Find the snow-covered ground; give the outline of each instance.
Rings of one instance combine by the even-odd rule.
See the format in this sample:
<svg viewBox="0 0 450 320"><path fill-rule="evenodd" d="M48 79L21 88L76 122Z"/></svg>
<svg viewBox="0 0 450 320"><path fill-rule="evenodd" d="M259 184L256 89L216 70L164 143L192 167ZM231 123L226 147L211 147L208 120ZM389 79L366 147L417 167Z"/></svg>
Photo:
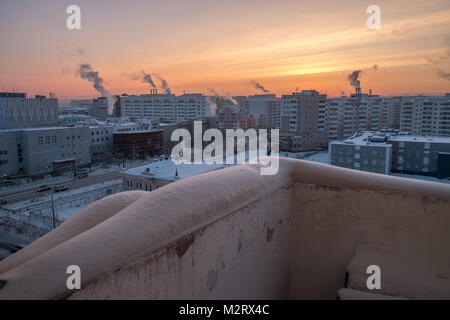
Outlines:
<svg viewBox="0 0 450 320"><path fill-rule="evenodd" d="M34 199L3 206L0 210L0 225L11 232L32 240L44 234L52 229L53 225L53 211L55 215L56 225L60 224L75 214L88 205L108 195L122 191L122 179L113 180L55 194L51 193Z"/></svg>

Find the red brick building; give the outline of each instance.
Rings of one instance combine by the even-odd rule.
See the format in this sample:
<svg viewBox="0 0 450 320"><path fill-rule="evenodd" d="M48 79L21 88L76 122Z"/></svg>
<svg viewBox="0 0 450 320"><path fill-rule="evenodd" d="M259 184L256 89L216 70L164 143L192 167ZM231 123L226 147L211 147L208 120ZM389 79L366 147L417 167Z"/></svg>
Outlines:
<svg viewBox="0 0 450 320"><path fill-rule="evenodd" d="M115 153L131 159L136 158L143 158L147 156L154 156L162 153L163 149L163 130L142 130L144 131L126 132L118 132L113 134L114 150Z"/></svg>

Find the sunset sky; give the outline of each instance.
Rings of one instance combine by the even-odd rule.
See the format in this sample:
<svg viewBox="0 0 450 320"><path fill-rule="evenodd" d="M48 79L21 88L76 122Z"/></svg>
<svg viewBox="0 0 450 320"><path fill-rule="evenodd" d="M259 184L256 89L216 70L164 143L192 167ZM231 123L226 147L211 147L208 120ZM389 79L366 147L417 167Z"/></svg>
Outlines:
<svg viewBox="0 0 450 320"><path fill-rule="evenodd" d="M442 72L450 74L450 0L429 0L425 1L405 0L372 1L354 0L325 1L279 0L262 1L250 0L169 0L161 1L139 0L118 1L93 0L50 1L30 0L0 0L0 81L1 91L21 91L31 95L55 92L59 99L89 98L100 96L88 81L75 76L77 65L88 62L103 78L105 88L113 94L139 94L148 92L148 86L141 82L132 80L129 75L142 69L150 73L158 73L167 80L173 92L180 94L184 92L207 92L207 88L214 88L217 92L243 95L259 93L250 82L253 78L273 93L287 94L298 89L316 89L331 96L354 92L346 78L354 70L362 70L361 83L364 93L370 88L376 93L385 95L400 94L439 94L450 91L450 81L442 76ZM372 31L366 28L366 8L373 3L381 7L381 30ZM81 30L67 30L66 25L66 7L72 4L81 6Z"/></svg>

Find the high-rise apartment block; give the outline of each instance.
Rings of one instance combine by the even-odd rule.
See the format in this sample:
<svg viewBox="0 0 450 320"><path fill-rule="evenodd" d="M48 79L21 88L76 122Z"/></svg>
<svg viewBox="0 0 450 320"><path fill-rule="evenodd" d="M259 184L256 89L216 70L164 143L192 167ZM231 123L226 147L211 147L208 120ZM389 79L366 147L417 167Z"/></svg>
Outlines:
<svg viewBox="0 0 450 320"><path fill-rule="evenodd" d="M180 96L176 96L173 94L145 94L137 96L138 95L122 96L120 104L121 110L121 115L136 118L142 118L157 119L177 121L194 118L207 116L209 111L207 106L206 97L201 94L184 94Z"/></svg>
<svg viewBox="0 0 450 320"><path fill-rule="evenodd" d="M326 120L326 95L320 93L314 90L304 90L300 92L296 92L291 95L283 95L280 108L281 126L281 136L285 139L291 140L291 149L296 150L326 146L328 139Z"/></svg>

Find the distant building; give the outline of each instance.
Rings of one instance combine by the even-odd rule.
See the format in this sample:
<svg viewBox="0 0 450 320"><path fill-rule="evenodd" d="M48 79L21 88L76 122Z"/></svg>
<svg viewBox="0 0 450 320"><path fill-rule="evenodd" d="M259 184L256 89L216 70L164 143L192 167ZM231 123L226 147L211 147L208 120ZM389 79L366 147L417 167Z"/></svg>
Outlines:
<svg viewBox="0 0 450 320"><path fill-rule="evenodd" d="M89 149L90 145L90 140L88 127L47 127L43 128L33 128L9 130L0 130L0 152L1 154L0 175L14 175L29 174L43 172L49 172L53 170L70 170L76 166L88 165L91 161Z"/></svg>
<svg viewBox="0 0 450 320"><path fill-rule="evenodd" d="M342 141L337 141L331 142L329 146L330 164L353 169L372 172L389 174L390 172L445 177L449 176L448 170L450 167L450 137L438 136L424 136L403 134L399 134L398 131L389 131L385 130L376 132L366 132L354 136Z"/></svg>
<svg viewBox="0 0 450 320"><path fill-rule="evenodd" d="M448 95L435 97L423 96L402 97L401 102L400 131L421 135L450 135L450 96Z"/></svg>
<svg viewBox="0 0 450 320"><path fill-rule="evenodd" d="M439 176L443 177L448 175L444 173L445 167L450 167L450 160L447 155L450 151L450 137L436 136L399 135L389 137L389 142L393 147L392 168L392 172L401 173L426 175ZM438 165L439 161L441 164L441 169Z"/></svg>
<svg viewBox="0 0 450 320"><path fill-rule="evenodd" d="M0 129L7 129L30 128L58 126L58 102L56 98L48 98L38 95L34 98L26 98L24 93L10 93L4 92L0 94Z"/></svg>
<svg viewBox="0 0 450 320"><path fill-rule="evenodd" d="M125 96L121 96L121 101L120 103L122 116L128 116L136 118L141 118L158 119L166 121L180 121L199 117L203 117L208 115L206 103L206 97L201 94L184 94L180 96L176 96L173 94L160 94L155 93L151 94L144 94L139 96L135 95Z"/></svg>
<svg viewBox="0 0 450 320"><path fill-rule="evenodd" d="M162 153L163 149L163 130L141 130L143 131L123 132L114 132L113 137L114 153L118 156L122 156L131 159L144 158L147 156L154 156Z"/></svg>
<svg viewBox="0 0 450 320"><path fill-rule="evenodd" d="M329 150L330 164L351 169L385 174L389 174L391 170L392 145L388 143L386 136L379 135L374 132L364 132L366 133L356 135L343 141L337 141L329 143Z"/></svg>
<svg viewBox="0 0 450 320"><path fill-rule="evenodd" d="M239 101L242 106L246 108L249 115L253 115L253 118L261 118L261 120L264 120L262 127L269 129L280 128L280 105L281 99L277 98L275 94L263 94L261 95L256 95L245 97L236 97L236 100Z"/></svg>
<svg viewBox="0 0 450 320"><path fill-rule="evenodd" d="M219 109L217 114L218 120L218 129L236 129L240 128L244 130L248 129L248 114L246 108L232 105L227 105Z"/></svg>
<svg viewBox="0 0 450 320"><path fill-rule="evenodd" d="M93 100L93 104L91 107L89 112L91 116L95 117L101 120L105 120L108 116L108 99L105 97L100 97L98 98Z"/></svg>
<svg viewBox="0 0 450 320"><path fill-rule="evenodd" d="M328 136L326 128L326 95L320 93L314 90L304 90L300 92L295 92L291 95L283 95L280 109L281 115L281 139L291 140L291 150L294 151L313 149L326 146L328 141Z"/></svg>
<svg viewBox="0 0 450 320"><path fill-rule="evenodd" d="M129 169L122 174L123 190L137 190L152 191L167 184L189 177L203 173L224 168L230 166L226 164L183 164L177 165L170 159L157 162L147 165Z"/></svg>

